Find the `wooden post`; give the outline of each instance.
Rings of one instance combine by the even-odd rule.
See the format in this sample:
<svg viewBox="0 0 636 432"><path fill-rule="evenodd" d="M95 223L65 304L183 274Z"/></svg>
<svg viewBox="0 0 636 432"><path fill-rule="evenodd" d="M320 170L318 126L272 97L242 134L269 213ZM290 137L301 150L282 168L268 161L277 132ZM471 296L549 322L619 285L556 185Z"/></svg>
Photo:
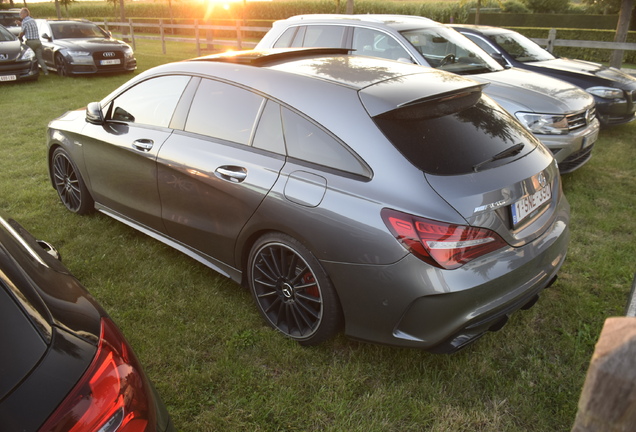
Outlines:
<svg viewBox="0 0 636 432"><path fill-rule="evenodd" d="M241 50L242 48L242 39L241 22L238 20L237 19L235 23L236 25L237 45L238 49Z"/></svg>
<svg viewBox="0 0 636 432"><path fill-rule="evenodd" d="M197 56L201 56L201 47L200 40L199 27L199 23L198 19L194 21L195 27L195 34L196 42Z"/></svg>
<svg viewBox="0 0 636 432"><path fill-rule="evenodd" d="M556 38L556 29L553 28L549 30L548 39L548 41L546 49L548 52L553 53L554 46L554 42Z"/></svg>
<svg viewBox="0 0 636 432"><path fill-rule="evenodd" d="M162 53L165 54L166 54L166 48L165 33L163 23L163 19L160 19L159 21L160 35L162 47Z"/></svg>
<svg viewBox="0 0 636 432"><path fill-rule="evenodd" d="M129 30L131 37L132 41L132 45L133 51L136 51L136 44L134 35L134 31L133 20L131 19L129 19Z"/></svg>
<svg viewBox="0 0 636 432"><path fill-rule="evenodd" d="M627 432L636 430L636 317L613 317L606 320L592 358L578 406L578 411L572 432Z"/></svg>
<svg viewBox="0 0 636 432"><path fill-rule="evenodd" d="M214 29L206 29L206 48L209 52L214 50ZM206 23L209 27L209 25L213 25L213 22L208 22Z"/></svg>

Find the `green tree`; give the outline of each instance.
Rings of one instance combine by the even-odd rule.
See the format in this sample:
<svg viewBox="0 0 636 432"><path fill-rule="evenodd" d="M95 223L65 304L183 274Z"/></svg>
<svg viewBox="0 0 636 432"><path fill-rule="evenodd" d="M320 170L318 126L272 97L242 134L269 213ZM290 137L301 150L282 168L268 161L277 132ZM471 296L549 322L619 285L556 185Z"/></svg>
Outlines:
<svg viewBox="0 0 636 432"><path fill-rule="evenodd" d="M524 4L534 13L564 13L568 11L569 7L569 0L524 0Z"/></svg>

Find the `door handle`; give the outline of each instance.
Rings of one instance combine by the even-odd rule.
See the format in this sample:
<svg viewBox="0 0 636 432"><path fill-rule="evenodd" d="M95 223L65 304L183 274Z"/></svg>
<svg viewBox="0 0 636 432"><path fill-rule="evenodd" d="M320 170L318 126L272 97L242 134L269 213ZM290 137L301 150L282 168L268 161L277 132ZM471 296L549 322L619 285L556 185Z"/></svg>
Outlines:
<svg viewBox="0 0 636 432"><path fill-rule="evenodd" d="M135 149L143 151L150 151L154 145L154 141L150 139L140 139L135 141L134 141L132 145Z"/></svg>
<svg viewBox="0 0 636 432"><path fill-rule="evenodd" d="M215 171L215 175L221 179L237 183L244 181L247 176L247 171L245 168L237 166L224 166L218 167Z"/></svg>

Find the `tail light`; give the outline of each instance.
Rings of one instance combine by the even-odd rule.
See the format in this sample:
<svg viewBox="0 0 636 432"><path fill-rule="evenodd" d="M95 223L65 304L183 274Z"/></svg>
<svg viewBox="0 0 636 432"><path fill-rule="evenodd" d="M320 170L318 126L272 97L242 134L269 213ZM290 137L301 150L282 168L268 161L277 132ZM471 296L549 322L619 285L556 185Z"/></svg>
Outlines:
<svg viewBox="0 0 636 432"><path fill-rule="evenodd" d="M125 339L113 322L103 317L99 346L94 360L80 381L40 430L40 432L86 432L90 431L101 432L135 432L152 431L156 430L154 406L150 390L139 363Z"/></svg>
<svg viewBox="0 0 636 432"><path fill-rule="evenodd" d="M460 225L450 224L419 217L389 209L383 209L381 215L386 225L394 236L411 252L419 258L430 264L443 269L455 269L474 259L508 245L499 235L490 230Z"/></svg>

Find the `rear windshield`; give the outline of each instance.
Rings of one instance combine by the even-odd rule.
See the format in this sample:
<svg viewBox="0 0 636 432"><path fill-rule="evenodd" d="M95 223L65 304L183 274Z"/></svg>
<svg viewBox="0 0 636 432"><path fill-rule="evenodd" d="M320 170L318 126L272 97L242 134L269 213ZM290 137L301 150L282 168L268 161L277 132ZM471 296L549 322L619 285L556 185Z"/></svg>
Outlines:
<svg viewBox="0 0 636 432"><path fill-rule="evenodd" d="M465 174L501 166L530 152L536 147L536 141L525 129L506 112L486 97L482 97L475 104L448 115L445 109L439 109L446 102L431 101L388 112L373 118L376 124L399 151L414 165L426 173L437 175L456 175Z"/></svg>

